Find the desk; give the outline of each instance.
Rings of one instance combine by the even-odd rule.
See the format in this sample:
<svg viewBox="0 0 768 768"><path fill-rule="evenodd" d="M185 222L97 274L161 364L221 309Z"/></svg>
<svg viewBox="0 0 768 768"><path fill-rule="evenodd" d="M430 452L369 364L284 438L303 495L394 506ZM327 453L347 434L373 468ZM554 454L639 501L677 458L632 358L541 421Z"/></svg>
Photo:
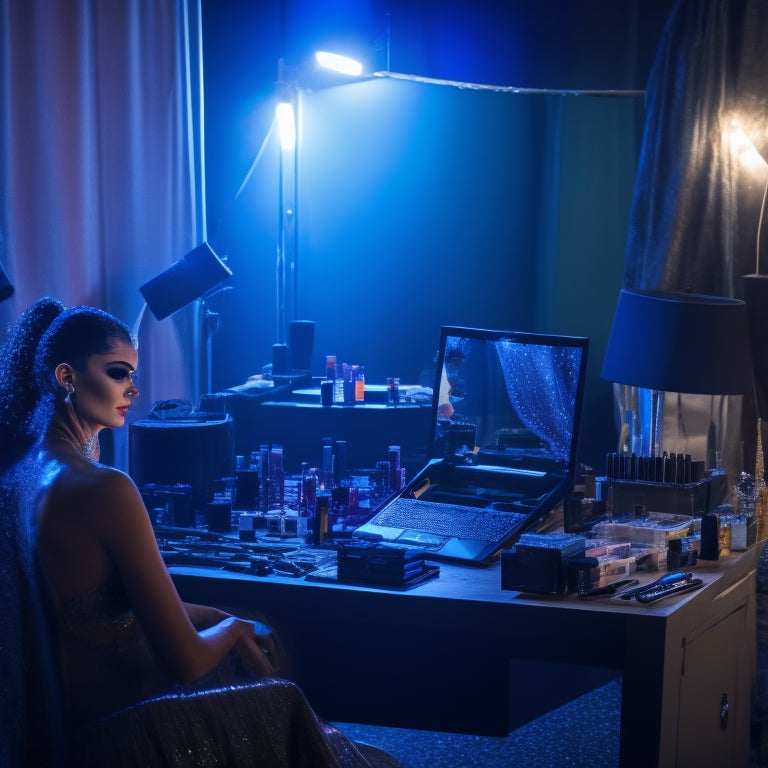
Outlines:
<svg viewBox="0 0 768 768"><path fill-rule="evenodd" d="M622 676L621 766L748 765L750 694L755 668L755 569L760 546L749 551L695 571L706 582L701 590L647 606L611 598L580 601L573 596L551 598L500 590L500 564L481 569L442 564L439 578L406 592L309 582L283 577L260 578L207 569L175 566L170 570L183 598L243 612L258 608L270 617L297 663L293 675L321 716L333 720L434 730L506 735L531 696L531 678L555 689L545 670L553 667L566 684L566 670L603 669ZM720 714L727 702L727 719ZM518 677L527 668L527 680Z"/></svg>

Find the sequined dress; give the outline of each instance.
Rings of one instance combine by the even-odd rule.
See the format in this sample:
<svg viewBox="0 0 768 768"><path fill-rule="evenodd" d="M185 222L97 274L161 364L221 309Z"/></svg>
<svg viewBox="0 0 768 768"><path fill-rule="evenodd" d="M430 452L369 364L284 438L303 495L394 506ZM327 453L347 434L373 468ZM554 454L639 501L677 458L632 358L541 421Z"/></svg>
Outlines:
<svg viewBox="0 0 768 768"><path fill-rule="evenodd" d="M174 685L155 662L137 620L116 577L101 586L59 605L59 614L66 698L71 719L76 765L93 766L247 766L324 768L397 768L398 762L382 751L352 742L334 727L318 718L295 683L277 678L231 680L229 668L207 677L203 684L189 687ZM224 678L230 683L213 687Z"/></svg>

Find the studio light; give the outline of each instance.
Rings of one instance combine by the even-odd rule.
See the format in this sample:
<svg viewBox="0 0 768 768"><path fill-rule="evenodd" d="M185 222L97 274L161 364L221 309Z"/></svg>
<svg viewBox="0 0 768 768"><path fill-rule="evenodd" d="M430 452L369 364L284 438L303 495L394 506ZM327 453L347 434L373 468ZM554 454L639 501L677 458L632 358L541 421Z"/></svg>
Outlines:
<svg viewBox="0 0 768 768"><path fill-rule="evenodd" d="M162 320L196 300L204 297L232 275L231 270L215 253L208 243L204 242L152 279L144 284L139 289L150 310L158 320Z"/></svg>
<svg viewBox="0 0 768 768"><path fill-rule="evenodd" d="M302 91L311 79L306 60L302 65L290 66L281 58L278 62L277 94L279 101L275 110L275 122L280 142L278 194L279 200L279 216L276 267L275 271L276 289L276 309L277 347L284 347L288 340L291 323L297 321L298 303L298 200L299 146L301 139ZM323 51L315 54L315 61L324 68L348 76L359 76L362 72L362 64L340 54ZM311 88L318 88L318 83L313 81Z"/></svg>
<svg viewBox="0 0 768 768"><path fill-rule="evenodd" d="M356 77L361 75L363 67L361 63L349 57L325 51L319 51L315 53L315 58L318 64L323 67L342 74Z"/></svg>
<svg viewBox="0 0 768 768"><path fill-rule="evenodd" d="M276 116L281 147L285 151L293 151L296 144L296 131L295 114L292 104L288 102L279 102L276 108Z"/></svg>
<svg viewBox="0 0 768 768"><path fill-rule="evenodd" d="M206 301L216 293L227 288L224 284L232 275L232 271L216 254L207 242L203 242L152 279L140 286L139 290L145 302L133 328L134 335L138 338L138 329L144 313L144 309L148 307L157 320L163 320L195 301L199 301L199 320L201 327L196 333L196 345L204 346L204 356L197 358L206 362L205 384L210 393L212 386L212 339L216 315L205 307ZM195 400L199 399L202 392L202 382L199 361L196 365L195 384Z"/></svg>

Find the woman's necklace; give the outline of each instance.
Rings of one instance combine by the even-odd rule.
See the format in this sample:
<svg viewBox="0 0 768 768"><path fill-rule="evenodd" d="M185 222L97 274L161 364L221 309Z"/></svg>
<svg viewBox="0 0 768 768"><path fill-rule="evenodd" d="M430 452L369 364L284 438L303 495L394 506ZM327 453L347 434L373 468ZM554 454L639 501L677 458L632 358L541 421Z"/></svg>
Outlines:
<svg viewBox="0 0 768 768"><path fill-rule="evenodd" d="M74 447L78 454L87 460L94 463L98 462L98 451L99 445L98 440L98 436L94 435L87 439L84 444L81 444L72 437L60 429L56 429L55 432L57 441L65 442Z"/></svg>

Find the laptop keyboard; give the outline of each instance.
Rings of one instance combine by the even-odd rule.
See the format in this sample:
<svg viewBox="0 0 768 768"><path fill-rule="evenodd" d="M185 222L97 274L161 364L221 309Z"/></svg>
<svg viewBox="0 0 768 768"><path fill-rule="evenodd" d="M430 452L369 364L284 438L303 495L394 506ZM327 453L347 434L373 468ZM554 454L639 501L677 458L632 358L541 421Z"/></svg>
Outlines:
<svg viewBox="0 0 768 768"><path fill-rule="evenodd" d="M404 497L399 497L391 502L386 508L379 512L371 522L376 525L420 531L450 538L493 542L502 540L512 530L527 519L527 514L513 512L491 508L484 508L425 501Z"/></svg>

